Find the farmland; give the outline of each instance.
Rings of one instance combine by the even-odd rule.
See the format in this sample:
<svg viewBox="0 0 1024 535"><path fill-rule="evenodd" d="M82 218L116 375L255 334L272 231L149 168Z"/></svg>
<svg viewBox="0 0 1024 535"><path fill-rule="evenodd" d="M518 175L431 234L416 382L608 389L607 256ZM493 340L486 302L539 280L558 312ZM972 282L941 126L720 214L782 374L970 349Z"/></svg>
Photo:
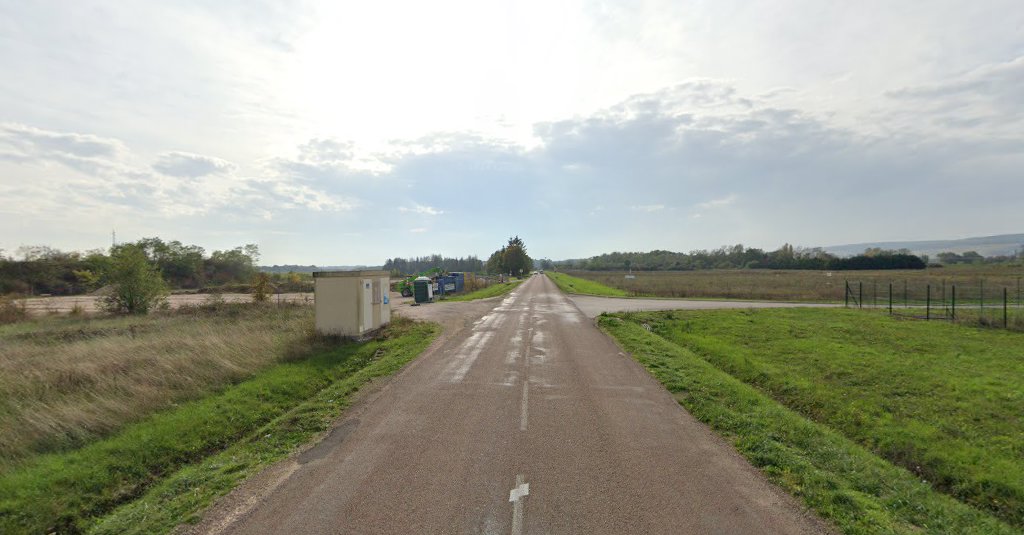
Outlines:
<svg viewBox="0 0 1024 535"><path fill-rule="evenodd" d="M692 413L732 440L739 450L777 482L850 533L903 532L1013 532L999 521L1024 528L1024 419L1024 362L1021 357L1022 334L936 322L914 322L851 310L796 310L632 313L601 317L600 324L653 373Z"/></svg>
<svg viewBox="0 0 1024 535"><path fill-rule="evenodd" d="M1001 298L1001 288L1009 288L1011 296L1015 298L1024 273L1024 267L1009 265L980 265L976 266L954 266L921 270L844 271L786 270L731 270L665 271L633 272L634 279L626 279L627 272L583 271L570 271L571 275L623 290L629 295L680 298L713 298L823 302L840 302L844 301L845 281L863 282L865 301L882 303L886 299L889 283L893 283L897 297L902 298L905 284L909 299L915 302L924 302L926 287L930 284L937 297L942 288L957 284L967 292L977 292L979 282L983 280L990 299Z"/></svg>

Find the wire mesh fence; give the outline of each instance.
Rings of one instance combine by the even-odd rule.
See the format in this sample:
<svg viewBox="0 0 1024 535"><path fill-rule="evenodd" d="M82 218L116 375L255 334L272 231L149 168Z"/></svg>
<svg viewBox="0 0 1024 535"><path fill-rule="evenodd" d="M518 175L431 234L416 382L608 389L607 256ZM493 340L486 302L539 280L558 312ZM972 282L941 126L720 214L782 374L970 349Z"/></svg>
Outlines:
<svg viewBox="0 0 1024 535"><path fill-rule="evenodd" d="M980 279L969 281L916 281L907 279L890 281L869 280L865 281L845 281L844 306L850 307L886 310L889 314L928 320L946 320L1020 330L1024 330L1024 290L1020 276L1014 281L1003 280L996 282Z"/></svg>

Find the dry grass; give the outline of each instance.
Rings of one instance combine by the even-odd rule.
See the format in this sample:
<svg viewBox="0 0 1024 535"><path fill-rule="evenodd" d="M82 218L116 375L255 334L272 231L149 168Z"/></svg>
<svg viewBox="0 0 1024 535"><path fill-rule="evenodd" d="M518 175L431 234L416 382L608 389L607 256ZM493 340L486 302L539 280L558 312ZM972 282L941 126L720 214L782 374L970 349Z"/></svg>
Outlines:
<svg viewBox="0 0 1024 535"><path fill-rule="evenodd" d="M74 448L111 432L154 411L196 397L253 375L256 371L308 350L311 344L312 314L311 307L222 305L215 307L194 307L167 314L138 318L48 318L0 327L0 430L0 472L30 455Z"/></svg>
<svg viewBox="0 0 1024 535"><path fill-rule="evenodd" d="M0 296L0 325L11 323L15 323L27 319L28 315L27 309L24 301L19 301L15 299Z"/></svg>
<svg viewBox="0 0 1024 535"><path fill-rule="evenodd" d="M1001 292L1005 286L1015 298L1018 281L1024 274L1024 268L1017 266L951 266L918 270L845 271L777 270L715 270L672 272L634 272L635 279L625 279L626 272L572 271L571 275L628 291L630 295L681 298L711 298L837 302L844 301L844 280L862 282L865 302L882 304L888 297L888 284L893 283L897 301L902 299L904 285L906 281L911 301L924 301L927 284L932 286L933 300L937 297L942 288L956 284L966 293L970 287L976 293L979 280L985 279L986 292Z"/></svg>

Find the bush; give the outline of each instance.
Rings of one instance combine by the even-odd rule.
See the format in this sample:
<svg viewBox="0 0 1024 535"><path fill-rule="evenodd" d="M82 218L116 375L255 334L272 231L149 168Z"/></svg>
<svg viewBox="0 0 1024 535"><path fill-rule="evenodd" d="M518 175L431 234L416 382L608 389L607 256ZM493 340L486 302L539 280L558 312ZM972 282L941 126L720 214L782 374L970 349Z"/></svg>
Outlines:
<svg viewBox="0 0 1024 535"><path fill-rule="evenodd" d="M19 303L15 300L6 298L0 296L0 324L14 323L28 319L28 314L24 302Z"/></svg>
<svg viewBox="0 0 1024 535"><path fill-rule="evenodd" d="M270 281L269 275L265 272L256 272L252 278L252 293L254 302L261 303L267 301L273 290Z"/></svg>
<svg viewBox="0 0 1024 535"><path fill-rule="evenodd" d="M112 263L110 277L112 283L111 292L100 300L102 307L109 312L119 314L145 314L164 303L168 290L158 268L150 264L144 252L135 245L126 245L118 248L111 253Z"/></svg>

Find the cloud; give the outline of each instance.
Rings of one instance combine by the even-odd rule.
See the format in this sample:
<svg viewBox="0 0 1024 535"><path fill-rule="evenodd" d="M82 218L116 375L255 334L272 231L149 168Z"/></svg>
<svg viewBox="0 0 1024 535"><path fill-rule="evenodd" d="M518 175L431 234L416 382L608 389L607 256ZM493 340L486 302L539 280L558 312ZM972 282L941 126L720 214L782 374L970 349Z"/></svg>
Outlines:
<svg viewBox="0 0 1024 535"><path fill-rule="evenodd" d="M39 131L29 127L0 131L0 165L7 183L0 183L0 193L11 206L30 205L37 213L59 214L66 203L85 214L105 214L113 207L133 210L138 221L195 219L228 232L259 232L269 240L287 231L303 236L281 247L332 246L380 251L379 256L433 253L486 254L495 247L495 236L522 235L537 256L576 257L618 249L691 249L739 242L774 248L784 242L807 244L862 241L873 236L909 237L967 233L964 220L978 230L1020 223L1019 207L1024 201L1017 170L1024 164L1024 141L995 137L964 138L864 132L819 115L756 96L747 98L732 82L703 79L633 96L590 114L535 125L538 144L527 147L473 133L444 132L393 143L394 150L376 153L388 168L379 173L350 165L365 149L353 142L315 136L295 145L295 154L235 164L195 154L163 152L156 165L132 164L139 159L119 142L95 136ZM375 226L360 237L342 236L372 213L419 221ZM70 157L107 166L90 175L84 164L64 174L36 164ZM970 206L985 207L940 229L929 215L937 211L962 213ZM394 234L431 232L429 243L396 243ZM651 216L673 230L667 233L650 229ZM445 214L441 229L424 223ZM62 203L44 204L57 191ZM943 192L920 202L921 192ZM743 210L727 209L743 199Z"/></svg>
<svg viewBox="0 0 1024 535"><path fill-rule="evenodd" d="M166 152L160 156L157 162L152 165L153 169L165 175L186 178L196 178L212 174L223 174L232 172L238 167L234 164L218 158L184 152Z"/></svg>
<svg viewBox="0 0 1024 535"><path fill-rule="evenodd" d="M0 128L0 147L7 145L2 153L3 159L16 162L45 164L50 163L57 163L87 174L96 175L116 171L121 168L120 161L125 156L126 148L119 140L88 134L52 131L16 123L1 123Z"/></svg>
<svg viewBox="0 0 1024 535"><path fill-rule="evenodd" d="M629 208L635 211L640 211L650 213L657 212L661 211L665 209L665 205L661 204L650 204L646 205L634 205Z"/></svg>
<svg viewBox="0 0 1024 535"><path fill-rule="evenodd" d="M1008 61L984 64L965 72L932 83L907 86L888 91L884 94L897 106L892 113L897 118L912 125L916 124L923 135L930 137L936 135L959 136L965 133L974 133L979 136L1020 138L1019 133L1024 127L1024 54Z"/></svg>
<svg viewBox="0 0 1024 535"><path fill-rule="evenodd" d="M912 99L959 96L963 95L972 96L993 96L1011 93L1024 99L1024 72L1024 54L1010 61L986 64L959 75L937 83L905 87L887 91L886 95L893 98Z"/></svg>
<svg viewBox="0 0 1024 535"><path fill-rule="evenodd" d="M26 152L45 156L58 154L72 156L80 158L115 158L124 151L124 146L120 141L88 134L66 133L51 131L15 123L3 123L0 127L0 139L21 148Z"/></svg>
<svg viewBox="0 0 1024 535"><path fill-rule="evenodd" d="M416 204L412 207L402 206L398 208L399 211L405 213L410 213L433 216L441 215L445 213L444 211L432 207L418 204Z"/></svg>
<svg viewBox="0 0 1024 535"><path fill-rule="evenodd" d="M730 194L728 196L699 203L696 205L700 209L705 210L727 206L733 204L736 200L736 195Z"/></svg>

